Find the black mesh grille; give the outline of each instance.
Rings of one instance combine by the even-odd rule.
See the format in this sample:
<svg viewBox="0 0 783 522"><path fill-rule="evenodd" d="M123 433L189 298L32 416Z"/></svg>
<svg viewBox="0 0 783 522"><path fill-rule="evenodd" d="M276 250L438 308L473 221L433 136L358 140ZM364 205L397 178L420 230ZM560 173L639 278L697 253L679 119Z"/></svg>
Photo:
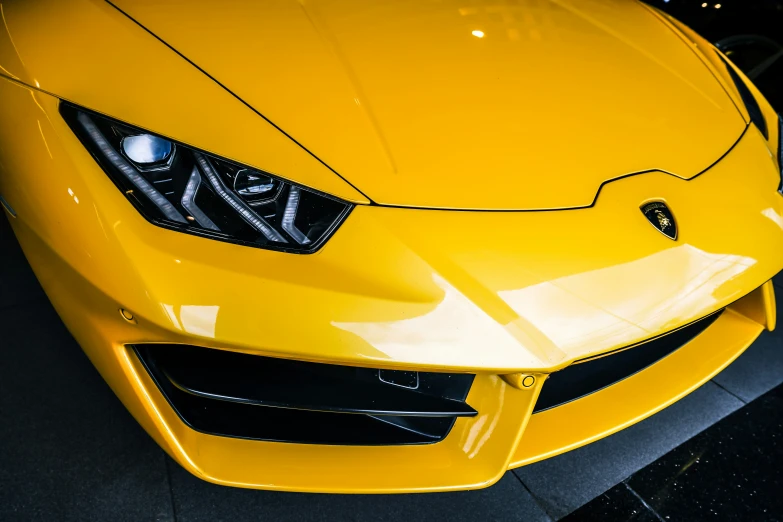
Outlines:
<svg viewBox="0 0 783 522"><path fill-rule="evenodd" d="M611 354L575 363L550 375L545 382L534 409L535 413L555 407L598 391L633 375L673 352L700 334L720 316L720 311L672 332Z"/></svg>
<svg viewBox="0 0 783 522"><path fill-rule="evenodd" d="M448 434L458 416L475 416L477 412L465 403L474 375L383 370L293 361L183 345L137 345L133 348L163 394L183 421L196 431L224 436L284 442L361 445L419 444L437 442Z"/></svg>

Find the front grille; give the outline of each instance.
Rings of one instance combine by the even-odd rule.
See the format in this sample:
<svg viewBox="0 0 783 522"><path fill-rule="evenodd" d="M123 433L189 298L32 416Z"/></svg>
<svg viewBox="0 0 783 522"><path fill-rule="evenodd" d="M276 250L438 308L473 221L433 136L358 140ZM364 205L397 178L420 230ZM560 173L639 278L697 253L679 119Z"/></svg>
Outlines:
<svg viewBox="0 0 783 522"><path fill-rule="evenodd" d="M457 417L474 416L477 412L465 403L474 375L383 370L294 361L183 345L134 345L133 349L169 403L184 422L196 431L223 436L282 442L359 445L420 444L438 442L448 435Z"/></svg>
<svg viewBox="0 0 783 522"><path fill-rule="evenodd" d="M681 347L700 334L720 316L722 310L679 329L639 344L619 350L617 352L578 362L549 375L543 386L533 412L537 413L583 397L627 378L653 364Z"/></svg>

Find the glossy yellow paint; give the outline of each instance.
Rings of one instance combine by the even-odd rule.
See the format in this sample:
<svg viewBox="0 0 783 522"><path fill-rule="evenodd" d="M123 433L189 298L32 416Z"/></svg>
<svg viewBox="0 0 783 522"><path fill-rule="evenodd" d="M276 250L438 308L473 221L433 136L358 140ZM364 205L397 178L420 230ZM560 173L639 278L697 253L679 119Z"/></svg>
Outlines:
<svg viewBox="0 0 783 522"><path fill-rule="evenodd" d="M378 203L415 207L486 209L564 208L590 205L601 182L631 173L658 168L689 179L719 158L743 130L742 120L729 97L692 51L639 2L582 0L530 1L500 4L491 1L387 2L381 4L330 0L243 2L168 1L164 9L154 0L117 0L117 5L228 86L273 121L282 126ZM202 37L206 20L212 37Z"/></svg>
<svg viewBox="0 0 783 522"><path fill-rule="evenodd" d="M771 309L765 309L767 292L773 289L771 281L727 309L709 329L679 350L631 378L622 381L602 391L552 409L537 413L531 417L523 437L512 458L510 468L520 467L579 447L617 432L665 408L702 385L739 356L761 332L765 323L774 325L775 315L774 302Z"/></svg>
<svg viewBox="0 0 783 522"><path fill-rule="evenodd" d="M774 286L771 280L752 293L736 302L731 305L733 310L770 331L774 330L776 326L776 307Z"/></svg>
<svg viewBox="0 0 783 522"><path fill-rule="evenodd" d="M769 279L783 267L783 200L776 190L780 180L772 143L745 124L728 96L691 67L691 58L647 24L657 16L643 8L623 8L615 15L595 4L589 14L559 0L540 10L543 26L564 27L561 47L547 41L548 52L567 52L572 31L586 29L599 47L604 32L641 52L659 39L664 47L654 65L676 73L692 87L678 87L693 108L682 129L705 133L683 153L648 149L651 139L663 139L657 126L626 133L614 159L598 147L595 162L581 158L592 184L579 186L575 172L510 177L497 201L478 189L474 205L456 195L453 206L494 208L580 204L591 185L590 207L557 211L499 212L374 207L362 194L107 3L73 0L68 2L2 3L7 31L0 40L0 193L17 212L11 224L41 284L66 325L122 402L159 445L193 474L221 484L272 489L341 492L388 492L468 489L490 485L509 468L560 453L610 434L661 409L711 377L740 353L765 328L774 328L774 296ZM256 354L369 367L463 371L478 374L467 401L480 415L460 420L444 442L426 446L364 447L282 444L215 437L190 430L178 419L126 345L139 342L185 343ZM155 227L140 216L102 171L59 115L58 98L64 98L210 151L269 171L359 203L324 248L312 255L294 255L223 243ZM704 334L664 360L615 386L561 407L530 415L548 373L581 359L599 355L666 332L729 305L729 309ZM377 136L357 138L358 158L344 157L342 137L316 135L314 123L284 109L279 115L306 147L336 155L336 169L363 190L402 197L369 174L385 174L370 144ZM651 199L667 202L680 228L675 242L652 228L638 208ZM673 173L653 170L601 184L616 175L652 168L633 163L639 150L668 162L682 161ZM483 38L453 44L469 58L476 41L508 60L512 49L489 40L499 28L487 23ZM344 23L350 13L320 2L304 11L321 13L314 25ZM618 16L640 17L641 30L633 38L605 32L619 23ZM331 84L324 86L326 106L314 111L314 121L342 113ZM412 195L408 205L439 206L430 187ZM615 121L592 114L590 133L613 132ZM130 48L130 68L150 75L127 75L128 61L121 67L111 46ZM363 135L356 122L370 115L345 115L344 136ZM500 375L534 375L534 385L515 389ZM259 7L279 16L288 21L289 5L281 2ZM431 167L422 149L400 163ZM380 67L361 61L363 78L382 78ZM281 87L265 86L249 94L255 104ZM445 24L432 46L445 51L450 37ZM529 190L533 199L503 199L507 193ZM502 155L485 162L489 171L501 167ZM354 177L361 162L370 167L368 177ZM459 139L460 129L444 125L442 132ZM287 72L286 82L304 78L302 71ZM578 111L581 106L570 100L558 109ZM548 168L549 157L539 156L534 166ZM697 90L719 104L702 105ZM433 115L447 115L449 107L435 105ZM252 67L242 82L260 78ZM460 110L469 110L473 100L466 97ZM713 126L699 122L709 112ZM602 164L610 174L596 178ZM123 5L132 11L146 4Z"/></svg>
<svg viewBox="0 0 783 522"><path fill-rule="evenodd" d="M739 93L725 68L724 59L745 82L757 100L761 100L760 106L767 122L774 122L777 117L776 112L766 100L763 94L752 84L744 73L732 64L730 59L723 54L713 45L684 24L667 14L648 5L644 4L646 8L656 15L683 39L702 60L705 65L712 73L731 97L735 106L746 122L750 122L750 118ZM775 151L779 143L778 131L774 124L768 128L770 134L768 144L771 150Z"/></svg>
<svg viewBox="0 0 783 522"><path fill-rule="evenodd" d="M217 154L267 171L357 203L367 203L367 199L325 166L190 64L105 2L86 0L44 0L35 2L3 1L4 32L0 42L0 59L7 59L0 66L28 85L97 111Z"/></svg>
<svg viewBox="0 0 783 522"><path fill-rule="evenodd" d="M481 209L532 209L589 206L601 182L637 172L659 169L687 179L706 169L736 141L743 129L742 118L718 81L676 34L637 1L528 1L501 7L487 1L466 7L457 2L395 2L369 6L361 2L298 2L286 0L263 2L160 2L135 0L117 4L283 129L376 202L403 206ZM20 79L84 106L356 202L366 199L171 50L106 3L83 0L5 1L4 13L11 40L25 66ZM22 71L9 51L8 69ZM479 26L486 35L480 39L471 34ZM85 88L83 78L102 88Z"/></svg>

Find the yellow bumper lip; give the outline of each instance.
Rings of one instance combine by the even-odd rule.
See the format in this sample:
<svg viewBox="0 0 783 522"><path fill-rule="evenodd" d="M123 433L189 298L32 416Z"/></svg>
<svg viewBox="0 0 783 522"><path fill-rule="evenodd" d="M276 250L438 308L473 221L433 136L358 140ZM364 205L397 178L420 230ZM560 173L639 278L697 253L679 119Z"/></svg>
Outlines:
<svg viewBox="0 0 783 522"><path fill-rule="evenodd" d="M458 490L485 487L499 480L506 470L553 456L607 436L655 413L700 386L736 358L762 331L763 327L729 307L707 331L666 358L637 374L610 387L567 404L536 414L530 414L547 375L539 373L533 387L521 390L511 387L496 375L479 374L466 401L480 411L477 418L459 418L445 441L427 446L324 446L252 441L201 434L186 427L172 411L137 359L127 351L120 349L130 380L141 389L145 404L166 440L175 441L174 456L186 469L208 481L231 486L282 490L342 493L390 493ZM747 298L758 306L761 301L760 290Z"/></svg>
<svg viewBox="0 0 783 522"><path fill-rule="evenodd" d="M713 325L697 338L650 367L605 389L572 402L532 415L524 434L511 459L510 468L520 467L579 447L621 430L665 408L699 387L736 359L763 330L764 326L738 313L734 307L729 307ZM771 281L747 298L757 312L763 310L762 293L771 290Z"/></svg>
<svg viewBox="0 0 783 522"><path fill-rule="evenodd" d="M699 385L739 354L763 328L764 305L737 301L767 282L783 266L783 199L776 191L780 177L763 140L751 130L728 156L704 174L689 182L658 171L607 183L593 208L558 212L455 212L359 206L325 247L313 256L294 256L214 242L152 227L129 205L57 115L57 100L0 80L3 143L8 143L0 191L19 215L11 224L38 278L68 328L129 411L168 453L194 474L221 484L272 489L342 492L392 492L466 489L490 485L508 469L596 439L649 415ZM379 368L469 372L477 375L466 402L480 413L475 418L459 419L444 442L426 446L372 448L259 442L204 435L182 424L126 345L140 342L189 344L279 357ZM585 357L598 355L672 329L732 304L708 331L664 361L607 390L540 414L530 415L546 374ZM651 229L638 204L650 197L663 199L676 213L680 232L676 243ZM516 390L499 376L521 372L535 376L535 385ZM650 394L648 376L666 380ZM617 392L650 399L622 401ZM580 419L584 428L571 428L569 419ZM131 313L135 323L120 316L119 308ZM591 418L590 409L607 410Z"/></svg>

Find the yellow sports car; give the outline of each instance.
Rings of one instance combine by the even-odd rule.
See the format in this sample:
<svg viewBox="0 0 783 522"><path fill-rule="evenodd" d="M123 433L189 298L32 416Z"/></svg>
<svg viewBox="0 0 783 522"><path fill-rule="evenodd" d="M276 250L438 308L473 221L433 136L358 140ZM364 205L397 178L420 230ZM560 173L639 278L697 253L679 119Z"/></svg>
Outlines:
<svg viewBox="0 0 783 522"><path fill-rule="evenodd" d="M735 359L763 330L776 326L772 278L783 266L780 119L756 88L718 50L676 20L633 0L410 1L308 0L227 1L183 0L5 0L0 5L0 200L29 262L63 321L124 405L165 451L188 471L210 482L250 488L328 492L400 492L457 490L488 486L512 469L588 444L653 414L695 389Z"/></svg>

